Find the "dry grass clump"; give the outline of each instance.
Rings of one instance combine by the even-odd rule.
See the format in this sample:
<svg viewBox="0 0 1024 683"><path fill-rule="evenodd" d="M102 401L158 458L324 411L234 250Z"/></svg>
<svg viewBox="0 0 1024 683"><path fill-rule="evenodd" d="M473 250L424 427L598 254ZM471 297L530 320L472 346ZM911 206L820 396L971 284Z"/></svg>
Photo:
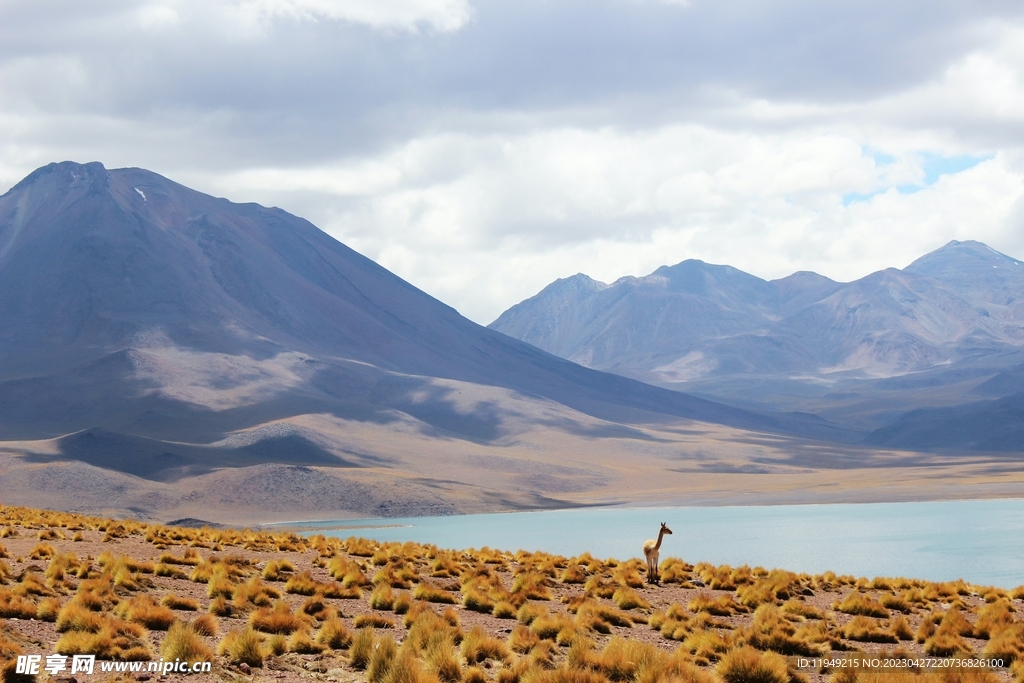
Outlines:
<svg viewBox="0 0 1024 683"><path fill-rule="evenodd" d="M924 621L918 631L917 638L923 641L923 648L926 653L932 656L945 657L959 653L970 654L971 649L962 636L973 636L973 627L957 607L951 607L941 618L936 629L930 632L929 624L934 625L937 614Z"/></svg>
<svg viewBox="0 0 1024 683"><path fill-rule="evenodd" d="M887 624L866 616L857 615L843 627L842 632L844 638L861 642L894 643L899 641L898 636L891 631Z"/></svg>
<svg viewBox="0 0 1024 683"><path fill-rule="evenodd" d="M821 610L798 599L789 599L781 605L782 611L789 615L793 615L808 619L820 620L824 618L824 614Z"/></svg>
<svg viewBox="0 0 1024 683"><path fill-rule="evenodd" d="M190 611L198 611L199 607L199 603L195 600L191 598L181 597L170 593L161 598L161 604L173 610Z"/></svg>
<svg viewBox="0 0 1024 683"><path fill-rule="evenodd" d="M689 581L690 573L693 569L693 566L688 564L680 558L674 557L669 557L660 562L658 570L660 579L663 584L683 584Z"/></svg>
<svg viewBox="0 0 1024 683"><path fill-rule="evenodd" d="M515 576L512 584L511 591L513 599L532 600L551 600L551 593L548 585L549 577L541 573L534 571L525 571Z"/></svg>
<svg viewBox="0 0 1024 683"><path fill-rule="evenodd" d="M121 602L115 611L119 615L131 622L139 624L151 630L168 630L176 619L173 611L168 607L157 603L150 595L143 594Z"/></svg>
<svg viewBox="0 0 1024 683"><path fill-rule="evenodd" d="M775 605L765 604L756 609L752 624L738 633L750 645L760 650L771 650L782 654L791 655L817 656L823 654L825 650L821 645L795 636L796 628Z"/></svg>
<svg viewBox="0 0 1024 683"><path fill-rule="evenodd" d="M92 614L93 618L87 623L74 623L75 628L66 628L54 647L56 652L63 655L86 654L94 654L100 659L130 660L151 659L148 642L144 639L145 631L141 626L128 622L109 614Z"/></svg>
<svg viewBox="0 0 1024 683"><path fill-rule="evenodd" d="M1013 624L1015 611L1009 600L1003 596L991 601L978 612L978 617L974 625L974 631L977 638L988 639Z"/></svg>
<svg viewBox="0 0 1024 683"><path fill-rule="evenodd" d="M251 667L262 667L267 651L264 644L264 637L250 626L240 631L233 631L225 636L218 645L217 653L235 662L244 663Z"/></svg>
<svg viewBox="0 0 1024 683"><path fill-rule="evenodd" d="M312 577L309 571L304 571L299 574L289 577L285 584L285 592L289 593L309 596L314 594L319 587L319 583Z"/></svg>
<svg viewBox="0 0 1024 683"><path fill-rule="evenodd" d="M352 667L358 670L365 670L369 663L370 658L374 651L376 637L372 628L368 627L358 631L353 638L349 650L349 662Z"/></svg>
<svg viewBox="0 0 1024 683"><path fill-rule="evenodd" d="M396 624L394 620L375 614L363 614L356 617L353 623L356 628L370 627L384 629L394 629Z"/></svg>
<svg viewBox="0 0 1024 683"><path fill-rule="evenodd" d="M429 602L447 604L456 604L456 597L451 593L427 581L424 581L416 586L412 593L413 598Z"/></svg>
<svg viewBox="0 0 1024 683"><path fill-rule="evenodd" d="M35 617L37 613L37 606L31 601L24 598L5 588L0 588L0 617L7 619L13 618L26 619L30 619Z"/></svg>
<svg viewBox="0 0 1024 683"><path fill-rule="evenodd" d="M250 615L249 622L251 628L264 633L289 635L295 631L306 628L309 623L307 616L295 614L287 602L280 600L271 608L259 608Z"/></svg>
<svg viewBox="0 0 1024 683"><path fill-rule="evenodd" d="M650 603L643 598L638 592L629 586L624 586L617 589L613 594L612 599L621 610L629 610L637 608L642 608L646 609L651 607Z"/></svg>
<svg viewBox="0 0 1024 683"><path fill-rule="evenodd" d="M214 652L205 644L202 636L210 634L199 632L192 624L180 621L175 621L168 631L167 635L161 646L160 652L162 659L170 661L178 659L192 663L202 661L212 661Z"/></svg>
<svg viewBox="0 0 1024 683"><path fill-rule="evenodd" d="M294 565L286 559L273 559L268 561L263 570L262 574L262 578L269 581L286 581L295 570Z"/></svg>
<svg viewBox="0 0 1024 683"><path fill-rule="evenodd" d="M241 611L247 611L259 607L269 607L282 598L282 593L272 586L265 583L258 577L253 577L246 582L235 585L231 599L233 607Z"/></svg>
<svg viewBox="0 0 1024 683"><path fill-rule="evenodd" d="M775 652L760 652L750 647L740 647L725 654L715 668L716 673L727 683L790 683L789 669L786 660Z"/></svg>
<svg viewBox="0 0 1024 683"><path fill-rule="evenodd" d="M509 647L504 641L490 635L480 626L474 626L464 637L461 644L461 653L468 663L480 663L488 659L500 661L506 661L511 655Z"/></svg>
<svg viewBox="0 0 1024 683"><path fill-rule="evenodd" d="M839 611L847 614L881 618L886 618L890 616L889 610L885 608L882 604L857 591L852 591L843 600L834 604L833 608Z"/></svg>
<svg viewBox="0 0 1024 683"><path fill-rule="evenodd" d="M330 649L335 650L346 649L351 645L353 638L353 634L338 617L332 616L324 621L321 625L315 636L316 642Z"/></svg>
<svg viewBox="0 0 1024 683"><path fill-rule="evenodd" d="M880 604L887 609L898 611L907 614L913 614L916 610L915 604L909 599L910 594L907 591L898 595L890 593L883 594L880 598Z"/></svg>
<svg viewBox="0 0 1024 683"><path fill-rule="evenodd" d="M717 597L712 597L708 594L702 592L688 603L687 608L692 612L704 612L718 616L731 616L738 613L748 611L745 607L737 603L730 594L724 594Z"/></svg>

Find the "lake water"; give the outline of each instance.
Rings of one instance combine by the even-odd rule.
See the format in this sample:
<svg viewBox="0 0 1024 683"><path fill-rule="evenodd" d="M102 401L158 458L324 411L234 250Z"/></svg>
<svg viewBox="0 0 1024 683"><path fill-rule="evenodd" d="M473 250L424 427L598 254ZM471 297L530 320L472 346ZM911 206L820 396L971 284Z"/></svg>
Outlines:
<svg viewBox="0 0 1024 683"><path fill-rule="evenodd" d="M1024 584L1024 499L894 503L716 507L594 508L557 511L303 523L303 528L339 537L362 536L382 541L413 541L448 548L492 547L507 550L539 550L569 556L588 551L598 558L642 557L642 542L656 534L660 523L665 521L675 534L665 537L660 556L679 556L689 562L774 567L817 574L827 570L858 576L902 576L934 580L964 579L972 583L1010 588Z"/></svg>

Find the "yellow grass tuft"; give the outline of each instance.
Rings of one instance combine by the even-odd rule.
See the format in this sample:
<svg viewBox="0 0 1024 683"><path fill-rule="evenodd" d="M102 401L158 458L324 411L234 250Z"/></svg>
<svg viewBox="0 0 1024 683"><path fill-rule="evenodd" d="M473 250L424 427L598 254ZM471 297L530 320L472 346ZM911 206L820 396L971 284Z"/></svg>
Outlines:
<svg viewBox="0 0 1024 683"><path fill-rule="evenodd" d="M374 650L375 640L375 636L373 628L367 627L358 631L353 638L349 652L349 662L352 667L358 670L364 670L368 665Z"/></svg>
<svg viewBox="0 0 1024 683"><path fill-rule="evenodd" d="M886 618L890 616L889 610L884 607L881 603L873 600L861 593L854 591L848 594L843 600L833 605L834 609L847 614L881 618Z"/></svg>
<svg viewBox="0 0 1024 683"><path fill-rule="evenodd" d="M332 650L346 649L352 644L353 638L353 634L337 616L329 618L323 622L315 636L315 641Z"/></svg>
<svg viewBox="0 0 1024 683"><path fill-rule="evenodd" d="M395 628L396 624L394 620L375 614L363 614L356 617L353 623L356 628L361 628L368 627L384 629L391 629Z"/></svg>
<svg viewBox="0 0 1024 683"><path fill-rule="evenodd" d="M202 636L209 634L201 633L191 624L179 621L175 621L168 631L167 635L162 643L160 652L163 659L169 661L179 659L190 663L212 661L214 652L205 644Z"/></svg>
<svg viewBox="0 0 1024 683"><path fill-rule="evenodd" d="M226 657L232 661L246 664L251 667L261 667L267 654L262 635L249 626L240 631L234 631L226 635L219 644L217 650L218 654Z"/></svg>
<svg viewBox="0 0 1024 683"><path fill-rule="evenodd" d="M778 654L771 652L761 652L749 647L740 647L725 654L714 670L727 683L790 683L790 677L786 660Z"/></svg>
<svg viewBox="0 0 1024 683"><path fill-rule="evenodd" d="M250 615L249 622L253 629L266 633L288 635L297 630L305 628L308 624L308 619L304 615L300 616L295 614L287 602L280 600L271 608L259 608Z"/></svg>

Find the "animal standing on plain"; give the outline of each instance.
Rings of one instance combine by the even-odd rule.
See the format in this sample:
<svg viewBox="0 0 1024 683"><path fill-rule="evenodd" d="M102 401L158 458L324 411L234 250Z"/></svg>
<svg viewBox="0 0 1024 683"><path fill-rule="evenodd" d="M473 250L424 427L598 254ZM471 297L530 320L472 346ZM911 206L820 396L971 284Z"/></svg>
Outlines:
<svg viewBox="0 0 1024 683"><path fill-rule="evenodd" d="M647 561L648 569L648 583L659 583L658 568L659 553L664 535L674 533L667 527L666 523L661 523L661 527L656 541L652 539L646 541L643 546L643 550Z"/></svg>

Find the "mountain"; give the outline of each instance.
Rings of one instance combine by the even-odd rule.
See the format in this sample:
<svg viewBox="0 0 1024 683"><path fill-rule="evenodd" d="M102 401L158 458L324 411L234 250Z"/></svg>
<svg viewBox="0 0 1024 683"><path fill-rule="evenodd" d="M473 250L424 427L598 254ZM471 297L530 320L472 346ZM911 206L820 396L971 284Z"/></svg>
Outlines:
<svg viewBox="0 0 1024 683"><path fill-rule="evenodd" d="M368 510L337 500L334 510L358 514L421 511L556 505L552 494L586 490L619 476L610 451L607 468L587 459L595 438L649 444L678 438L645 431L652 425L705 424L718 434L760 433L848 440L857 436L814 416L744 410L586 368L474 323L301 219L282 210L206 196L146 170L64 162L37 169L0 198L0 441L0 468L54 478L89 467L94 476L152 492L168 511L210 495L205 484L214 475L220 491L233 470L250 487L254 471L274 481L312 481L301 467L320 473L325 491L352 491L356 481L380 493ZM697 302L711 289L722 290L715 307L741 307L746 293L735 279L760 292L759 281L736 271L690 272L684 267L657 275ZM560 286L565 302L608 289L579 278ZM399 502L386 497L398 480L407 488ZM49 489L57 500L72 483L62 480ZM301 468L291 478L270 467ZM0 484L7 501L19 493Z"/></svg>
<svg viewBox="0 0 1024 683"><path fill-rule="evenodd" d="M610 371L753 409L803 410L852 427L878 429L910 409L962 404L965 392L1024 360L1024 265L978 242L953 241L900 270L890 268L849 283L838 283L813 273L803 272L769 282L730 267L689 260L639 278L625 277L609 285L589 280L586 287L553 290L554 284L502 314L490 327L592 368ZM918 376L923 383L903 379Z"/></svg>

